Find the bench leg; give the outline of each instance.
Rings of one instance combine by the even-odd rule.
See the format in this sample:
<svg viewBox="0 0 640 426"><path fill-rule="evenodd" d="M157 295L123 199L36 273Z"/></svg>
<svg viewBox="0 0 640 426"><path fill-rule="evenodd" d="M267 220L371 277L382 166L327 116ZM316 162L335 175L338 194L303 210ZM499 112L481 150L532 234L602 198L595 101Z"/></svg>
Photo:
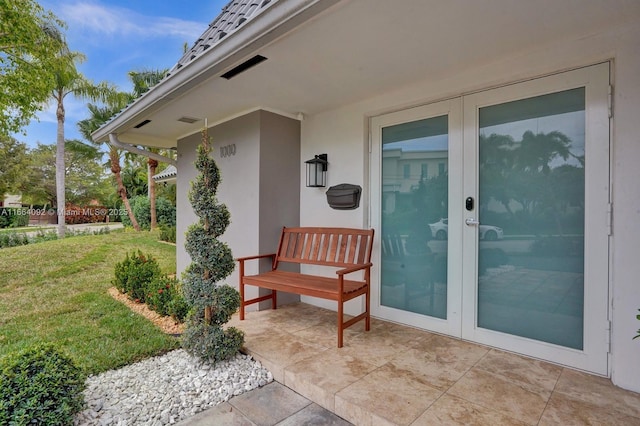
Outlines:
<svg viewBox="0 0 640 426"><path fill-rule="evenodd" d="M242 282L242 278L241 278L239 283L240 303L240 311L239 316L240 320L244 320L245 318L245 302L244 287L244 283Z"/></svg>
<svg viewBox="0 0 640 426"><path fill-rule="evenodd" d="M338 343L337 347L342 349L343 345L343 333L344 329L343 318L343 301L339 299L338 304L337 326L338 328Z"/></svg>
<svg viewBox="0 0 640 426"><path fill-rule="evenodd" d="M277 292L276 290L272 290L272 309L277 309Z"/></svg>
<svg viewBox="0 0 640 426"><path fill-rule="evenodd" d="M366 305L365 308L366 312L365 325L365 329L366 331L370 331L370 294L369 287L367 287L367 291L365 297L365 301Z"/></svg>

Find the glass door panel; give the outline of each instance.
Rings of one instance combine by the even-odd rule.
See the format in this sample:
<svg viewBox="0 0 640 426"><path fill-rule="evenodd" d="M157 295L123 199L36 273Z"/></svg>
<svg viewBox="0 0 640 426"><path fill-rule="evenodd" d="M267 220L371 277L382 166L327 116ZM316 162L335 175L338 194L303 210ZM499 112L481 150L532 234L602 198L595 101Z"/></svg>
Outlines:
<svg viewBox="0 0 640 426"><path fill-rule="evenodd" d="M463 306L462 333L463 338L602 374L607 374L608 237L607 216L609 197L609 121L607 107L609 64L601 64L577 70L464 96L464 196L475 199L475 205L464 212L462 279Z"/></svg>
<svg viewBox="0 0 640 426"><path fill-rule="evenodd" d="M479 327L581 350L583 345L584 279L585 150L585 91L585 87L479 108L479 195L478 310L477 319Z"/></svg>
<svg viewBox="0 0 640 426"><path fill-rule="evenodd" d="M373 118L371 122L372 140L371 165L371 225L377 230L378 242L374 247L372 274L372 314L381 318L456 336L461 335L461 263L462 213L459 208L451 209L452 201L461 199L462 181L462 132L461 97L449 100L396 112Z"/></svg>
<svg viewBox="0 0 640 426"><path fill-rule="evenodd" d="M382 175L381 264L380 303L384 306L443 319L447 318L447 239L448 197L448 117L444 115L382 128Z"/></svg>

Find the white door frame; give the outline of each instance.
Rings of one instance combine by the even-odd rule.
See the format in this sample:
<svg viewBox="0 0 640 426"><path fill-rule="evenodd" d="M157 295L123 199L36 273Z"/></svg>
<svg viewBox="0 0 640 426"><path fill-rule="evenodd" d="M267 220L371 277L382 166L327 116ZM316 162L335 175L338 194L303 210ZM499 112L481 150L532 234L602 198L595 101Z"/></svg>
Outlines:
<svg viewBox="0 0 640 426"><path fill-rule="evenodd" d="M607 359L609 331L608 312L608 263L609 256L607 210L609 198L609 128L608 107L609 64L605 63L580 69L464 96L464 183L465 195L478 199L478 110L483 107L585 86L585 136L586 169L585 182L585 216L584 301L583 328L584 342L583 351L485 329L477 327L477 258L478 250L477 227L463 227L463 258L467 260L463 265L463 310L467 315L463 315L462 338L566 365L604 375L608 374ZM478 213L464 211L464 219L473 218ZM474 315L468 315L471 310L475 311Z"/></svg>
<svg viewBox="0 0 640 426"><path fill-rule="evenodd" d="M371 224L374 229L381 230L382 174L382 129L389 126L438 116L447 115L449 132L448 143L449 154L448 167L448 194L450 202L449 213L449 223L457 223L462 221L461 208L451 208L453 200L461 200L462 188L462 121L461 98L456 98L379 116L372 118L370 122L372 141L372 150L370 160L370 183L371 193L370 197L372 209ZM461 285L462 271L458 266L462 260L459 249L453 251L451 247L459 247L462 240L462 227L450 226L448 242L447 289L447 320L422 315L381 305L380 280L381 251L379 243L375 243L372 255L373 260L371 295L371 307L373 315L391 321L407 324L445 334L459 336L461 328Z"/></svg>
<svg viewBox="0 0 640 426"><path fill-rule="evenodd" d="M373 256L371 309L374 316L516 352L604 375L608 374L609 323L608 318L609 290L609 246L607 209L610 189L609 168L609 127L608 108L609 62L505 86L409 109L372 117L370 121L371 149L369 170L370 174L371 226L381 230L382 174L382 128L389 126L447 114L449 118L449 214L447 316L446 320L426 316L381 305L380 296L381 252L379 242L374 245ZM476 218L476 211L468 212L464 209L464 198L470 196L478 200L478 110L483 107L569 89L586 87L586 131L585 150L586 154L585 199L584 348L578 350L477 327L477 261L478 247L477 228L464 226L464 219Z"/></svg>

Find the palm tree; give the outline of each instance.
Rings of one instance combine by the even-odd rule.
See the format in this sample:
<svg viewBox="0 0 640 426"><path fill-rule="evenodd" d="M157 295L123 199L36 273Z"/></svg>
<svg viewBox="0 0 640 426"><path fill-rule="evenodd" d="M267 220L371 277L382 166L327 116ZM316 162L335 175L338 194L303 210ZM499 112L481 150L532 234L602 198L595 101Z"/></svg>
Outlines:
<svg viewBox="0 0 640 426"><path fill-rule="evenodd" d="M88 107L91 117L78 122L78 127L82 135L88 140L93 142L91 134L105 123L116 113L121 109L121 105L116 103L116 105L110 107L106 106L100 107L90 103L89 102ZM133 226L136 231L140 231L140 227L133 213L122 178L122 169L120 165L120 151L115 147L109 144L109 155L111 170L115 178L117 186L116 192L120 197L124 205Z"/></svg>
<svg viewBox="0 0 640 426"><path fill-rule="evenodd" d="M136 98L141 96L151 88L162 80L168 71L167 68L162 70L154 70L130 71L128 74L133 84L133 96ZM156 204L155 183L152 178L156 173L156 169L158 165L158 161L149 157L147 165L148 169L148 195L150 202L150 222L151 229L157 228ZM158 153L159 150L155 148L147 148L151 152Z"/></svg>
<svg viewBox="0 0 640 426"><path fill-rule="evenodd" d="M64 99L69 95L94 101L122 103L122 95L116 91L114 87L108 83L103 82L96 85L86 78L77 70L76 65L84 60L84 56L80 53L70 51L65 47L60 53L53 69L56 84L51 96L57 105L56 112L57 121L56 158L56 183L58 218L58 224L57 231L59 238L63 238L65 234L65 156L65 147L64 128L65 116Z"/></svg>
<svg viewBox="0 0 640 426"><path fill-rule="evenodd" d="M91 134L99 128L127 104L147 91L161 80L168 70L132 71L128 74L134 86L132 94L121 92L105 106L101 107L93 104L87 104L91 115L90 118L81 121L77 124L81 133L87 140L93 141ZM120 153L118 149L109 144L109 155L111 166L111 170L116 180L118 193L123 203L134 228L139 231L140 227L132 211L122 177L122 168L120 164ZM157 223L155 203L155 185L150 179L148 192L151 206L151 227L155 228ZM155 175L156 160L148 159L148 166L149 176ZM148 149L153 153L158 150Z"/></svg>

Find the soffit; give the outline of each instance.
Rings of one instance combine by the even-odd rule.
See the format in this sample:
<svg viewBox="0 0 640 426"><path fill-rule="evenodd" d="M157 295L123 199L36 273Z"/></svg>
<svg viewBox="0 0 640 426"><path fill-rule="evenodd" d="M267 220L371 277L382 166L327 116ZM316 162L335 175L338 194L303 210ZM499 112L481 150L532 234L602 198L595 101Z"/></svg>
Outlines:
<svg viewBox="0 0 640 426"><path fill-rule="evenodd" d="M559 40L584 36L637 19L640 15L640 2L629 0L545 0L529 1L503 0L432 0L404 0L400 2L384 0L350 0L341 3L269 44L247 55L244 60L259 54L269 59L227 81L215 75L198 86L175 96L160 109L145 118L152 121L139 129L122 129L118 136L124 141L144 140L157 146L175 146L175 141L202 128L204 122L186 123L176 121L183 116L206 119L211 124L259 107L294 115L298 113L313 114L357 101L427 78L439 79L451 73Z"/></svg>

